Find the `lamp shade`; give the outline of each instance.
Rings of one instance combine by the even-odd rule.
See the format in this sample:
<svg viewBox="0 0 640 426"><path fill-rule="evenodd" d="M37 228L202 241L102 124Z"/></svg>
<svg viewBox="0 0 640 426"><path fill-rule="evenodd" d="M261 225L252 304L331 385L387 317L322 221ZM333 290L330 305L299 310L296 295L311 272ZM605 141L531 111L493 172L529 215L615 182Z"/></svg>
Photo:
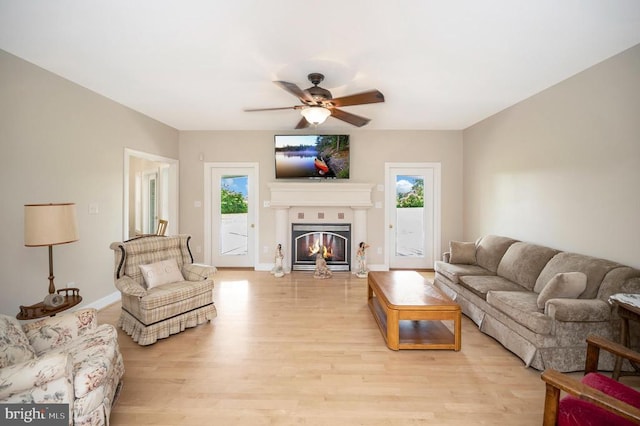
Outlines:
<svg viewBox="0 0 640 426"><path fill-rule="evenodd" d="M311 106L302 109L301 113L308 122L315 125L323 123L331 114L330 110L324 107L318 106Z"/></svg>
<svg viewBox="0 0 640 426"><path fill-rule="evenodd" d="M75 203L61 203L57 204L29 204L24 206L24 244L29 247L38 246L47 246L70 243L79 240L76 213L76 207Z"/></svg>

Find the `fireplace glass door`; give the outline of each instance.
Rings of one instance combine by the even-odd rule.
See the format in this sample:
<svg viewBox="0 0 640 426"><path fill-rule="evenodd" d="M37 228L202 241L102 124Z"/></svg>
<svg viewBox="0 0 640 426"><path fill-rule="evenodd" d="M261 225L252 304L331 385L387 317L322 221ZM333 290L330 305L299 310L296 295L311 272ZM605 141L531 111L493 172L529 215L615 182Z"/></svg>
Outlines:
<svg viewBox="0 0 640 426"><path fill-rule="evenodd" d="M292 245L293 249L292 256L292 270L314 270L317 256L322 256L326 262L328 267L333 271L346 271L350 270L350 224L292 224Z"/></svg>

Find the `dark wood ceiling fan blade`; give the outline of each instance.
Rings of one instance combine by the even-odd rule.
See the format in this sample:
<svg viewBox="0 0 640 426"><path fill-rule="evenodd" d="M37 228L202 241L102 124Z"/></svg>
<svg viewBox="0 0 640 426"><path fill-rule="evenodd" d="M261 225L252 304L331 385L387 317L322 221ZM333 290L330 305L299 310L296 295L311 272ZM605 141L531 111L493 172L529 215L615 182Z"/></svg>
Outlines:
<svg viewBox="0 0 640 426"><path fill-rule="evenodd" d="M302 101L306 103L307 102L315 103L312 97L306 92L299 88L296 84L288 82L282 81L274 81L274 83L293 95L297 97Z"/></svg>
<svg viewBox="0 0 640 426"><path fill-rule="evenodd" d="M294 106L290 107L285 107L265 108L245 109L242 111L247 112L268 111L280 110L299 109L297 106Z"/></svg>
<svg viewBox="0 0 640 426"><path fill-rule="evenodd" d="M295 128L296 129L303 129L309 127L309 123L303 116L302 118L298 123Z"/></svg>
<svg viewBox="0 0 640 426"><path fill-rule="evenodd" d="M380 91L376 90L372 90L370 91L364 92L352 95L341 97L330 100L331 104L337 107L365 104L383 102L385 101L384 96Z"/></svg>
<svg viewBox="0 0 640 426"><path fill-rule="evenodd" d="M370 122L370 119L353 114L336 108L331 108L331 116L338 119L358 127L361 127L365 125Z"/></svg>

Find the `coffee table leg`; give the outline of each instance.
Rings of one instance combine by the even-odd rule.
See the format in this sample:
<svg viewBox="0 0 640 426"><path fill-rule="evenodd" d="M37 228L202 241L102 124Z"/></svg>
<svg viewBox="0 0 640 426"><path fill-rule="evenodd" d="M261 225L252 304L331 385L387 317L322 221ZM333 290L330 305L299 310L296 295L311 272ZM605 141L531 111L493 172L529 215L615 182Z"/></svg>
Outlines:
<svg viewBox="0 0 640 426"><path fill-rule="evenodd" d="M395 350L399 350L399 320L398 311L394 309L388 309L387 312L387 344L390 349Z"/></svg>
<svg viewBox="0 0 640 426"><path fill-rule="evenodd" d="M461 313L462 312L458 311L455 318L454 323L454 350L456 351L460 351L461 349Z"/></svg>

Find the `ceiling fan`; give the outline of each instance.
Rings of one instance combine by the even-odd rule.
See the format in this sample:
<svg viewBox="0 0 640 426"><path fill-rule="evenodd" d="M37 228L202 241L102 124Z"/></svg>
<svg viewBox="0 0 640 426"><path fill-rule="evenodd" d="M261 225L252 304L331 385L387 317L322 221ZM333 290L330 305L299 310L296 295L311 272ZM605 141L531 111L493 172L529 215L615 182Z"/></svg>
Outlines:
<svg viewBox="0 0 640 426"><path fill-rule="evenodd" d="M340 107L373 103L384 102L384 96L379 90L373 90L334 99L330 91L317 85L324 80L324 75L319 73L312 73L307 76L313 86L303 90L293 83L282 81L274 81L274 83L295 96L302 102L302 105L297 105L290 107L267 108L253 109L245 109L246 112L281 110L291 109L300 110L303 117L298 123L295 128L300 129L306 128L311 124L317 125L322 123L330 116L346 122L355 126L361 127L369 123L370 119L363 117L338 109Z"/></svg>

